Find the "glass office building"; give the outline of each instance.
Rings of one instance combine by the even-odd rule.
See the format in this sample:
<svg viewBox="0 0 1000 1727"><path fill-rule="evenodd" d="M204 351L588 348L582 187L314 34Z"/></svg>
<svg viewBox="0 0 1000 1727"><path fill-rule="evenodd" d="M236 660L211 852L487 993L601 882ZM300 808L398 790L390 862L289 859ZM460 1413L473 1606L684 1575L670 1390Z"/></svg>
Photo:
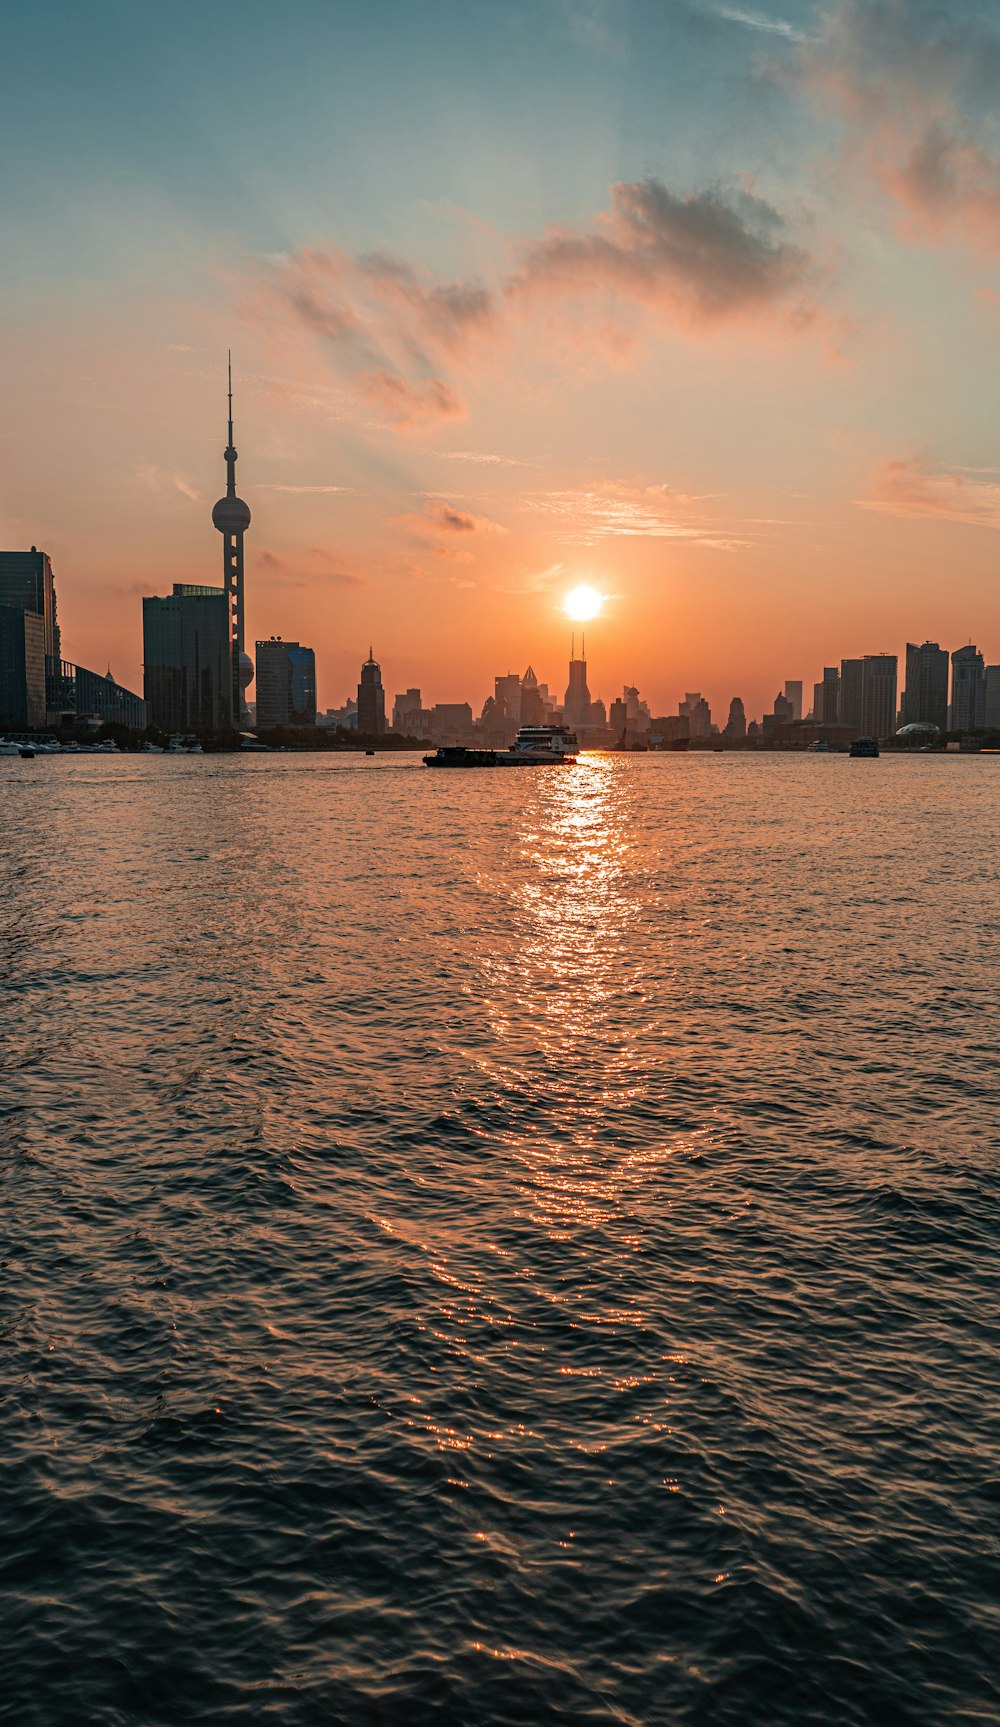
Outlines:
<svg viewBox="0 0 1000 1727"><path fill-rule="evenodd" d="M44 728L46 721L46 696L44 634L44 619L33 610L0 604L0 730L33 731Z"/></svg>
<svg viewBox="0 0 1000 1727"><path fill-rule="evenodd" d="M314 650L298 643L271 638L256 643L256 724L258 730L291 724L314 726L316 722L316 675Z"/></svg>
<svg viewBox="0 0 1000 1727"><path fill-rule="evenodd" d="M145 597L143 603L144 696L150 722L168 733L229 729L232 724L232 674L229 612L224 589L176 582L170 597Z"/></svg>

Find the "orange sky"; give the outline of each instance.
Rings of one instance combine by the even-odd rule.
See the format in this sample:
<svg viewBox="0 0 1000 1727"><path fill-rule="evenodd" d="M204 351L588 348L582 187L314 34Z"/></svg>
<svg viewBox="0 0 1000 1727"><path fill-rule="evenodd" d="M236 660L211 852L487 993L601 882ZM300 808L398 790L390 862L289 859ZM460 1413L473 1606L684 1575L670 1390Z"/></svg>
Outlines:
<svg viewBox="0 0 1000 1727"><path fill-rule="evenodd" d="M141 597L181 580L221 580L221 543L209 515L224 482L226 346L233 346L239 488L254 513L247 541L248 634L293 637L316 647L321 707L344 701L371 640L389 693L418 683L426 700L482 702L496 673L527 666L562 690L570 639L561 596L582 580L608 595L604 618L587 629L591 690L608 700L634 682L659 714L691 688L706 692L721 723L733 693L760 715L787 678L819 678L823 664L932 636L951 649L969 639L999 660L997 354L1000 331L1000 139L977 73L990 27L979 7L891 4L786 7L780 16L705 5L699 24L658 20L649 6L568 7L528 52L529 9L516 8L492 42L447 39L463 98L440 105L445 13L429 8L426 43L388 34L383 83L347 126L335 103L298 105L306 47L275 43L264 8L246 15L245 82L274 73L234 153L205 72L177 46L135 36L127 51L158 67L142 114L97 111L45 142L46 194L23 192L8 269L0 539L52 554L66 654L141 690ZM44 57L27 24L14 49L27 76L33 52L49 99L68 103L72 67ZM363 30L353 70L322 40L312 55L347 105L365 72ZM656 58L675 99L657 106ZM547 76L554 95L548 115L533 101Z"/></svg>

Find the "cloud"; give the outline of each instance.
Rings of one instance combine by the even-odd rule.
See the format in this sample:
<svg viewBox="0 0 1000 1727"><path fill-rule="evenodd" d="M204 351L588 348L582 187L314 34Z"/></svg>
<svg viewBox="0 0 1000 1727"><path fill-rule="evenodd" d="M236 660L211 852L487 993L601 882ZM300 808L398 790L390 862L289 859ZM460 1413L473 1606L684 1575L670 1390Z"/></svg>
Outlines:
<svg viewBox="0 0 1000 1727"><path fill-rule="evenodd" d="M896 207L900 234L912 241L936 243L955 237L977 250L1000 252L1000 134L997 126L995 92L1000 80L1000 34L980 7L962 0L845 0L825 13L817 37L804 48L800 62L809 89L818 95L841 123L844 157L851 173L861 167Z"/></svg>
<svg viewBox="0 0 1000 1727"><path fill-rule="evenodd" d="M202 494L179 472L168 473L153 464L143 464L136 471L137 477L149 490L159 496L168 496L171 491L176 491L191 501L201 505L204 501Z"/></svg>
<svg viewBox="0 0 1000 1727"><path fill-rule="evenodd" d="M400 430L426 426L430 423L464 418L466 410L461 399L451 386L437 377L413 383L402 376L382 369L378 369L357 375L356 382L362 394L384 413L386 418Z"/></svg>
<svg viewBox="0 0 1000 1727"><path fill-rule="evenodd" d="M584 229L551 227L543 239L525 247L520 268L507 288L514 300L543 293L565 297L607 292L673 320L715 323L743 315L782 314L800 321L811 315L810 282L816 271L807 253L787 238L785 221L775 208L746 188L727 194L719 188L689 195L676 195L654 176L640 182L613 185L611 208Z"/></svg>
<svg viewBox="0 0 1000 1727"><path fill-rule="evenodd" d="M465 389L513 343L539 337L537 310L561 321L571 305L585 319L587 345L617 365L633 362L637 343L636 325L645 320L703 329L744 320L797 328L814 319L820 270L809 252L795 242L781 213L748 186L677 193L653 176L612 186L610 207L579 226L555 226L513 245L492 286L475 280L437 282L406 260L378 251L354 257L338 248L304 248L266 264L257 303L257 314L323 344L352 391L398 432L434 428L466 417ZM488 456L456 452L453 459L490 460Z"/></svg>
<svg viewBox="0 0 1000 1727"><path fill-rule="evenodd" d="M1000 531L1000 486L997 475L988 470L946 470L921 453L904 457L886 459L874 475L867 496L858 500L862 507L905 518L923 519L931 517Z"/></svg>
<svg viewBox="0 0 1000 1727"><path fill-rule="evenodd" d="M707 8L713 15L724 21L768 34L780 36L792 41L804 41L805 33L798 29L788 21L741 8L719 5Z"/></svg>
<svg viewBox="0 0 1000 1727"><path fill-rule="evenodd" d="M487 517L474 515L438 498L427 499L424 514L413 513L397 518L397 523L426 544L434 554L453 562L469 563L474 559L466 544L459 550L455 544L456 539L467 543L470 538L496 537L506 533L506 529L500 524Z"/></svg>
<svg viewBox="0 0 1000 1727"><path fill-rule="evenodd" d="M734 549L745 544L706 520L705 499L686 495L665 485L627 485L614 482L601 482L588 489L529 494L527 505L557 519L562 529L559 536L564 543L589 545L606 538L650 538L695 541L714 549Z"/></svg>
<svg viewBox="0 0 1000 1727"><path fill-rule="evenodd" d="M322 582L345 586L364 586L364 579L346 555L317 546L311 546L295 560L301 573L296 574L296 567L288 557L268 549L256 551L256 565L268 572L273 582L299 588L317 585Z"/></svg>
<svg viewBox="0 0 1000 1727"><path fill-rule="evenodd" d="M256 489L261 490L270 490L283 493L298 494L353 495L356 489L337 485L305 485L259 482Z"/></svg>

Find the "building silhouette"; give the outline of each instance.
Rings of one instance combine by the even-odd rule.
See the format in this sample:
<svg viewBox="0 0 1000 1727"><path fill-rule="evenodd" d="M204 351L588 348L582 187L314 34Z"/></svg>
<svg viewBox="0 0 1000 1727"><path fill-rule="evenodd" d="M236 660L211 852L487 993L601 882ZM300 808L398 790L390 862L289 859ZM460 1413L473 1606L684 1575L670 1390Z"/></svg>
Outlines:
<svg viewBox="0 0 1000 1727"><path fill-rule="evenodd" d="M792 709L791 720L797 722L803 718L803 685L802 680L786 680L784 688L784 698L791 703Z"/></svg>
<svg viewBox="0 0 1000 1727"><path fill-rule="evenodd" d="M316 674L314 649L273 637L256 643L256 725L258 730L287 725L316 726Z"/></svg>
<svg viewBox="0 0 1000 1727"><path fill-rule="evenodd" d="M394 699L392 717L392 730L409 735L420 735L423 715L421 692L420 688L410 687L405 693L397 695Z"/></svg>
<svg viewBox="0 0 1000 1727"><path fill-rule="evenodd" d="M864 725L864 661L860 658L842 659L840 669L839 715L840 723L858 735L862 732Z"/></svg>
<svg viewBox="0 0 1000 1727"><path fill-rule="evenodd" d="M728 719L722 735L730 741L742 740L746 738L747 732L747 725L744 704L741 698L736 696L731 699ZM799 703L801 709L801 685L799 685Z"/></svg>
<svg viewBox="0 0 1000 1727"><path fill-rule="evenodd" d="M922 644L907 643L905 661L905 687L901 699L900 718L901 724L930 723L945 731L948 718L948 653L935 642L926 641Z"/></svg>
<svg viewBox="0 0 1000 1727"><path fill-rule="evenodd" d="M569 679L565 695L563 715L565 723L573 728L586 726L590 721L591 698L587 680L587 664L585 656L585 638L582 638L581 657L575 658L575 641L574 637L569 665Z"/></svg>
<svg viewBox="0 0 1000 1727"><path fill-rule="evenodd" d="M379 664L374 661L372 648L370 647L368 660L363 664L357 694L357 728L360 733L375 736L384 734L386 730L385 701Z"/></svg>
<svg viewBox="0 0 1000 1727"><path fill-rule="evenodd" d="M51 561L48 555L32 546L28 552L10 551L0 552L0 605L41 616L43 623L43 653L54 663L61 658L61 643L57 612L56 593Z"/></svg>
<svg viewBox="0 0 1000 1727"><path fill-rule="evenodd" d="M952 686L949 730L967 732L983 727L985 721L986 699L985 665L983 656L974 645L969 644L954 651L951 656L952 670Z"/></svg>
<svg viewBox="0 0 1000 1727"><path fill-rule="evenodd" d="M824 668L822 680L814 685L813 716L814 723L821 725L836 725L840 719L841 701L841 677L836 666Z"/></svg>
<svg viewBox="0 0 1000 1727"><path fill-rule="evenodd" d="M230 643L230 720L235 727L245 725L250 721L245 699L245 689L253 679L253 666L245 650L244 536L252 518L249 506L236 494L235 471L237 456L233 434L231 355L228 376L228 443L224 456L227 472L226 494L213 506L212 521L224 538L223 587L226 601Z"/></svg>
<svg viewBox="0 0 1000 1727"><path fill-rule="evenodd" d="M227 730L233 725L231 612L224 589L204 585L175 583L170 597L144 597L143 606L144 695L151 723L167 732L184 732L194 729Z"/></svg>
<svg viewBox="0 0 1000 1727"><path fill-rule="evenodd" d="M44 618L32 608L0 604L0 730L39 730L45 727L47 718L45 633Z"/></svg>
<svg viewBox="0 0 1000 1727"><path fill-rule="evenodd" d="M1000 730L1000 665L986 665L984 675L984 714L983 723L986 728Z"/></svg>
<svg viewBox="0 0 1000 1727"><path fill-rule="evenodd" d="M880 654L863 656L863 697L862 728L865 735L878 739L893 736L897 725L897 687L898 661L895 655Z"/></svg>
<svg viewBox="0 0 1000 1727"><path fill-rule="evenodd" d="M711 714L709 704L706 699L701 696L700 692L686 692L684 699L679 704L679 714L689 720L689 734L691 738L707 737L711 735Z"/></svg>

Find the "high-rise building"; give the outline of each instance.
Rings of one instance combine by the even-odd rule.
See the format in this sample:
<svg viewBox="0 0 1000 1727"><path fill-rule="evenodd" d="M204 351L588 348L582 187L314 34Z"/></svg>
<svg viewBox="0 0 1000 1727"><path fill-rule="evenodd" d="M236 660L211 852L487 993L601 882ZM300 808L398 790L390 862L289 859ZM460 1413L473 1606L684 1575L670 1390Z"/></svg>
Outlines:
<svg viewBox="0 0 1000 1727"><path fill-rule="evenodd" d="M852 729L856 734L860 734L864 724L864 660L859 658L841 660L840 675L840 698L839 719L841 724Z"/></svg>
<svg viewBox="0 0 1000 1727"><path fill-rule="evenodd" d="M840 717L841 680L837 667L824 667L822 680L814 685L813 720L817 725L835 725Z"/></svg>
<svg viewBox="0 0 1000 1727"><path fill-rule="evenodd" d="M151 723L170 733L200 728L223 731L232 725L232 682L231 615L225 590L202 585L174 583L172 596L143 598L144 692Z"/></svg>
<svg viewBox="0 0 1000 1727"><path fill-rule="evenodd" d="M110 669L102 675L64 660L59 663L59 674L56 680L50 673L47 679L48 724L61 726L94 721L122 726L135 730L143 730L149 722L148 706L144 700L116 682Z"/></svg>
<svg viewBox="0 0 1000 1727"><path fill-rule="evenodd" d="M784 688L785 699L791 703L792 711L791 719L795 722L801 721L802 717L803 691L803 685L802 680L786 680Z"/></svg>
<svg viewBox="0 0 1000 1727"><path fill-rule="evenodd" d="M1000 729L1000 664L995 665L986 665L984 673L984 726L990 729Z"/></svg>
<svg viewBox="0 0 1000 1727"><path fill-rule="evenodd" d="M370 647L368 660L363 664L357 694L357 728L360 733L372 736L383 735L386 730L385 701L379 665L374 661L372 648Z"/></svg>
<svg viewBox="0 0 1000 1727"><path fill-rule="evenodd" d="M33 608L0 604L0 730L38 730L46 725L46 666L44 617Z"/></svg>
<svg viewBox="0 0 1000 1727"><path fill-rule="evenodd" d="M723 736L729 740L742 740L746 738L747 726L744 703L738 696L731 699L728 721L724 729ZM801 707L801 684L799 690L799 699Z"/></svg>
<svg viewBox="0 0 1000 1727"><path fill-rule="evenodd" d="M949 729L966 733L983 726L985 719L986 693L984 657L972 643L952 652L952 684Z"/></svg>
<svg viewBox="0 0 1000 1727"><path fill-rule="evenodd" d="M862 728L865 735L878 739L891 737L896 729L898 660L894 654L864 655L863 666L863 697Z"/></svg>
<svg viewBox="0 0 1000 1727"><path fill-rule="evenodd" d="M411 687L404 693L396 696L393 703L392 730L413 736L418 733L421 724L422 704L420 688Z"/></svg>
<svg viewBox="0 0 1000 1727"><path fill-rule="evenodd" d="M235 472L237 457L233 434L231 359L230 355L228 390L228 444L224 454L227 468L227 494L215 504L212 513L213 523L224 537L224 584L230 640L231 723L237 727L249 723L244 691L253 679L253 665L245 651L244 632L244 535L252 520L249 506L236 495Z"/></svg>
<svg viewBox="0 0 1000 1727"><path fill-rule="evenodd" d="M520 702L520 723L524 725L539 725L545 723L545 704L534 669L529 665L521 681Z"/></svg>
<svg viewBox="0 0 1000 1727"><path fill-rule="evenodd" d="M929 723L944 731L947 725L948 693L948 653L935 642L926 641L922 644L906 643L905 686L901 700L900 718L902 724Z"/></svg>
<svg viewBox="0 0 1000 1727"><path fill-rule="evenodd" d="M711 736L711 715L708 701L698 692L686 692L684 700L679 703L679 714L689 719L689 734L691 738Z"/></svg>
<svg viewBox="0 0 1000 1727"><path fill-rule="evenodd" d="M771 737L775 731L782 727L792 723L794 715L794 707L791 699L779 692L775 698L772 712L763 716L762 728L765 738ZM822 692L824 686L820 685L816 687Z"/></svg>
<svg viewBox="0 0 1000 1727"><path fill-rule="evenodd" d="M43 619L43 652L50 660L57 661L62 657L53 573L49 556L32 545L29 552L0 552L0 605L36 614Z"/></svg>
<svg viewBox="0 0 1000 1727"><path fill-rule="evenodd" d="M571 727L583 727L589 723L591 700L587 679L587 664L585 656L585 639L582 639L581 658L575 658L575 640L574 638L569 665L569 679L564 700L564 722Z"/></svg>
<svg viewBox="0 0 1000 1727"><path fill-rule="evenodd" d="M314 726L316 722L316 679L314 650L295 642L290 642L274 637L256 644L256 724L258 730L285 725L301 725Z"/></svg>

